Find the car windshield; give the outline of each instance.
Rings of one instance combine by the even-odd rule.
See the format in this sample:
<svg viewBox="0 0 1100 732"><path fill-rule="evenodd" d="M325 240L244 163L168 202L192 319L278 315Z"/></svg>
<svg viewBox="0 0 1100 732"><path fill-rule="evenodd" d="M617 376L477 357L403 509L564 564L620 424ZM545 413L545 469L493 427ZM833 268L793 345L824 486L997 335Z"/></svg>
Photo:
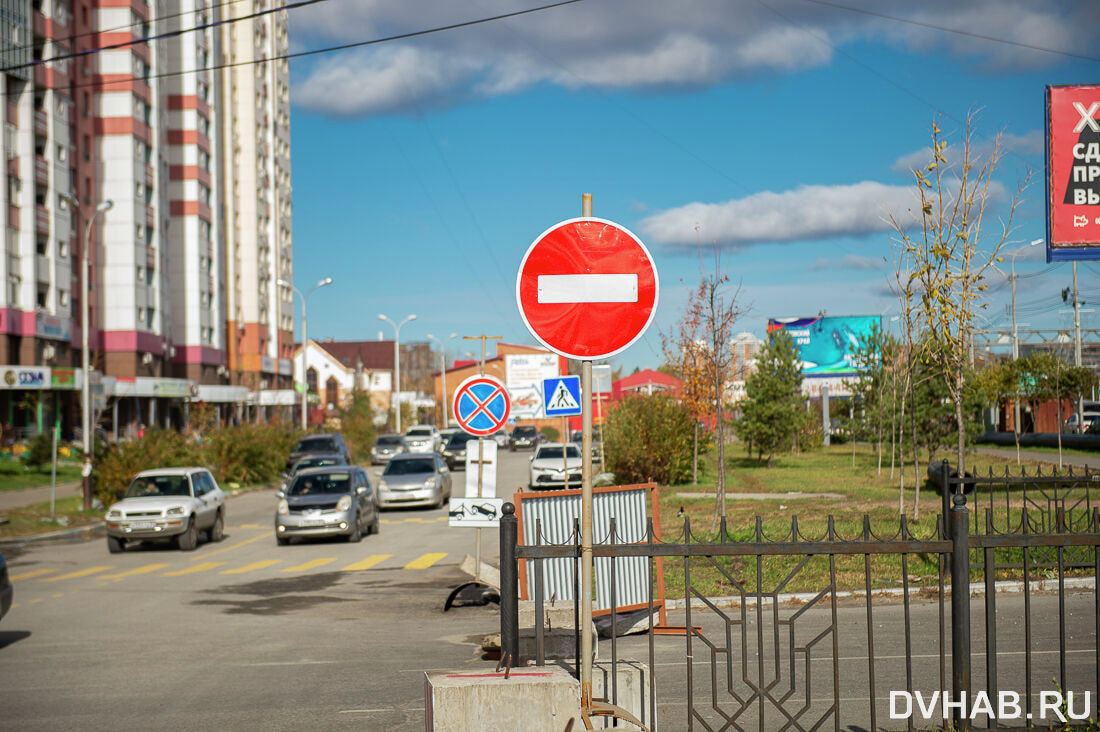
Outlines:
<svg viewBox="0 0 1100 732"><path fill-rule="evenodd" d="M514 434L517 436L532 436L536 434L536 429L533 426L529 427L519 427L515 428Z"/></svg>
<svg viewBox="0 0 1100 732"><path fill-rule="evenodd" d="M430 436L432 433L430 429L426 428L414 428L406 431L406 436L415 437L421 437Z"/></svg>
<svg viewBox="0 0 1100 732"><path fill-rule="evenodd" d="M403 475L429 473L435 472L435 468L434 461L428 457L423 459L414 459L394 460L389 463L382 474L387 476L394 475Z"/></svg>
<svg viewBox="0 0 1100 732"><path fill-rule="evenodd" d="M293 467L293 471L296 472L309 468L331 466L344 464L344 460L333 457L316 457L314 458L308 458L298 461Z"/></svg>
<svg viewBox="0 0 1100 732"><path fill-rule="evenodd" d="M451 436L446 446L448 449L456 449L465 447L467 441L477 439L477 438L467 433L459 433Z"/></svg>
<svg viewBox="0 0 1100 732"><path fill-rule="evenodd" d="M134 478L126 493L127 498L143 497L190 496L190 487L186 475L165 475L163 476L147 476Z"/></svg>
<svg viewBox="0 0 1100 732"><path fill-rule="evenodd" d="M342 472L320 473L298 476L291 485L287 493L292 496L299 496L333 494L344 494L350 492L351 480L351 474L347 471Z"/></svg>
<svg viewBox="0 0 1100 732"><path fill-rule="evenodd" d="M392 436L382 436L377 439L376 444L382 446L393 446L402 444L403 440L401 436L394 435Z"/></svg>
<svg viewBox="0 0 1100 732"><path fill-rule="evenodd" d="M321 438L316 437L302 439L295 448L294 452L336 452L336 447L334 440L330 438Z"/></svg>
<svg viewBox="0 0 1100 732"><path fill-rule="evenodd" d="M554 446L550 447L544 447L539 450L537 459L563 459L562 450L561 446ZM566 451L567 458L580 458L580 453L576 446L570 444Z"/></svg>

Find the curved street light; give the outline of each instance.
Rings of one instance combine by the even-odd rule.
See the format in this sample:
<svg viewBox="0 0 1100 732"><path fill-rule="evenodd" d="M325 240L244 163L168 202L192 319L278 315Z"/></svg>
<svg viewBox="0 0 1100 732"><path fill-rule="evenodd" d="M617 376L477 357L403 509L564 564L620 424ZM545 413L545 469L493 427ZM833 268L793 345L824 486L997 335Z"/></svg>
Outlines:
<svg viewBox="0 0 1100 732"><path fill-rule="evenodd" d="M287 280L280 278L276 282L281 286L288 287L298 294L301 301L302 338L301 357L302 386L301 397L301 428L304 432L307 428L307 410L308 390L306 350L308 341L307 336L307 299L312 292L319 288L331 285L334 280L330 277L325 277L304 293Z"/></svg>
<svg viewBox="0 0 1100 732"><path fill-rule="evenodd" d="M443 341L431 334L426 334L427 338L436 342L440 345L441 353L442 404L443 416L443 429L448 427L447 401L446 362L445 346ZM451 333L449 338L453 339L457 337L457 333Z"/></svg>
<svg viewBox="0 0 1100 732"><path fill-rule="evenodd" d="M396 432L401 433L400 385L400 354L399 350L400 336L400 330L403 325L417 318L416 314L411 314L399 323L397 323L383 314L379 314L378 318L389 323L395 327L394 360L394 402L396 417Z"/></svg>

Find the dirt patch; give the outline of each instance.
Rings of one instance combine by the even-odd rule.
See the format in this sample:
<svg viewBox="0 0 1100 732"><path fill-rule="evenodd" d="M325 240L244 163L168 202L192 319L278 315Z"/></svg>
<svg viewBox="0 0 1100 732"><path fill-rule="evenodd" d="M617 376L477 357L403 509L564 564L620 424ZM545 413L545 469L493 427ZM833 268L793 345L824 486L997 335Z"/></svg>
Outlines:
<svg viewBox="0 0 1100 732"><path fill-rule="evenodd" d="M347 602L348 598L319 595L282 595L275 597L266 597L254 600L197 600L191 603L195 605L218 606L224 606L226 614L279 615L314 608L321 604Z"/></svg>

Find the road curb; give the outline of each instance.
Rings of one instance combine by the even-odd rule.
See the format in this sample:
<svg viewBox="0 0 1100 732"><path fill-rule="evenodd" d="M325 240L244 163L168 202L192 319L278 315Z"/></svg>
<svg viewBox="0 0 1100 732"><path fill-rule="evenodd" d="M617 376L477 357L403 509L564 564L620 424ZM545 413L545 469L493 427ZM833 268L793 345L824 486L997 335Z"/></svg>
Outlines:
<svg viewBox="0 0 1100 732"><path fill-rule="evenodd" d="M740 596L726 596L714 598L707 598L707 602L693 598L691 607L702 609L710 607L739 607L743 604ZM804 604L816 598L820 593L806 592L808 593L787 593L774 596L775 602ZM1065 589L1094 589L1097 578L1085 578L1065 578L1063 582ZM1024 585L1023 581L1003 580L995 583L997 594L1023 592ZM1029 590L1043 592L1058 591L1058 579L1048 579L1031 581ZM897 587L871 590L871 597L894 598L902 598L906 589ZM844 590L835 592L836 598L864 598L866 593L861 590ZM970 596L984 596L986 586L981 581L970 584ZM685 607L684 598L666 599L666 609L681 610ZM926 591L937 591L937 586L922 586L913 585L908 590L911 597ZM745 607L753 607L758 603L755 597L745 597L744 602ZM950 595L950 586L945 584L945 593Z"/></svg>
<svg viewBox="0 0 1100 732"><path fill-rule="evenodd" d="M8 545L25 543L44 542L69 538L83 534L96 534L105 532L105 523L99 523L43 534L34 534L22 536L0 538L0 545Z"/></svg>

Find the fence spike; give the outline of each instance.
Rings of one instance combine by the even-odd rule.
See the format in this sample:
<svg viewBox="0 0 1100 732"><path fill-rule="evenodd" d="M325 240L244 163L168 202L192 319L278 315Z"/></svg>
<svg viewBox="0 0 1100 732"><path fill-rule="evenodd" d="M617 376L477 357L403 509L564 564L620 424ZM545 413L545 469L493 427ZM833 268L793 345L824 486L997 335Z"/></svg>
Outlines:
<svg viewBox="0 0 1100 732"><path fill-rule="evenodd" d="M722 516L720 520L720 543L725 543L727 536L727 520L726 516Z"/></svg>
<svg viewBox="0 0 1100 732"><path fill-rule="evenodd" d="M791 541L798 541L799 536L798 525L798 520L797 515L792 515L791 526Z"/></svg>
<svg viewBox="0 0 1100 732"><path fill-rule="evenodd" d="M828 540L833 541L835 540L835 523L833 514L827 517L827 532Z"/></svg>
<svg viewBox="0 0 1100 732"><path fill-rule="evenodd" d="M901 536L903 540L907 540L909 537L909 533L906 514L901 514L900 518L901 522L900 526L901 532Z"/></svg>
<svg viewBox="0 0 1100 732"><path fill-rule="evenodd" d="M756 543L763 543L762 520L758 514L755 518L755 523Z"/></svg>
<svg viewBox="0 0 1100 732"><path fill-rule="evenodd" d="M870 540L871 534L870 518L868 514L863 514L863 536L864 540Z"/></svg>

